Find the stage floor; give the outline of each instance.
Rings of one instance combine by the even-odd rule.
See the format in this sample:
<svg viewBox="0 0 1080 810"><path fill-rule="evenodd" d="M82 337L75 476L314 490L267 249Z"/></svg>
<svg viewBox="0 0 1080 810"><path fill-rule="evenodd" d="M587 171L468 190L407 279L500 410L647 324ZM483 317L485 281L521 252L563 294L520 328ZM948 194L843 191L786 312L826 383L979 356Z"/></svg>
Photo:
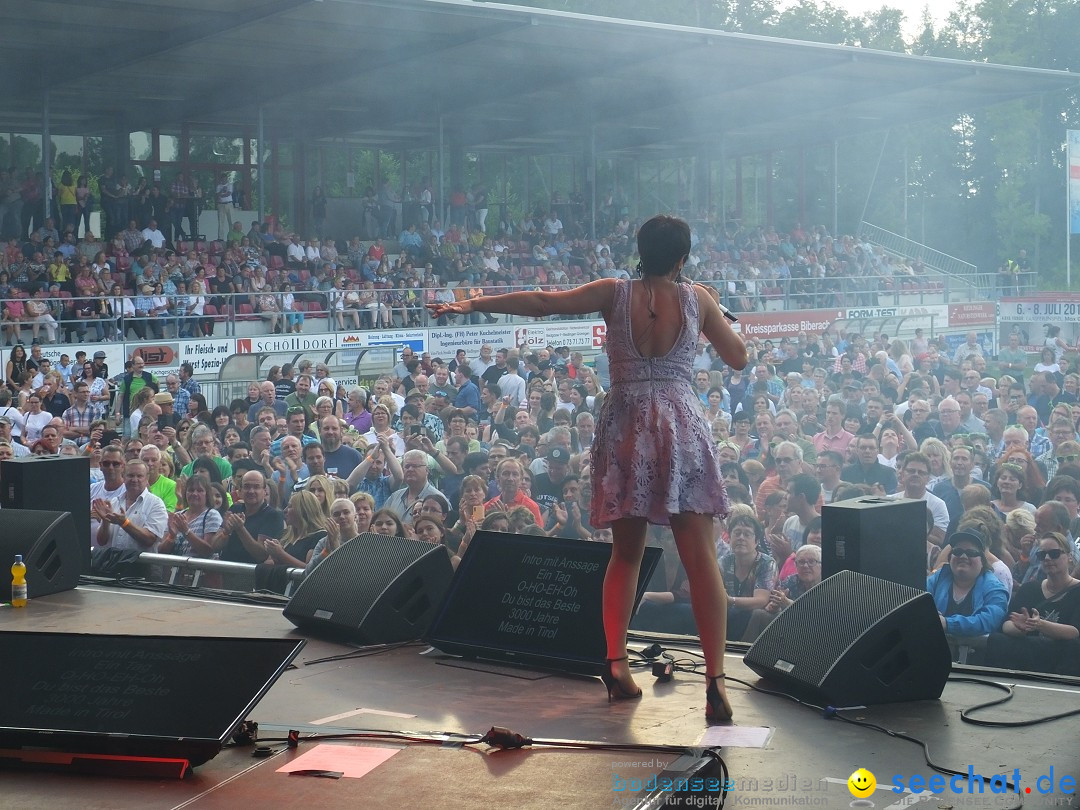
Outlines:
<svg viewBox="0 0 1080 810"><path fill-rule="evenodd" d="M667 685L639 673L644 700L608 704L600 680L456 661L418 644L358 659L305 665L309 661L350 651L348 647L313 639L252 713L263 736L284 736L286 729L328 733L370 729L483 734L490 726L505 726L528 737L689 746L703 744L704 685L700 677L679 674ZM312 747L304 742L298 749L255 760L248 748L229 748L180 782L5 771L2 777L3 806L51 810L62 808L212 808L310 806L513 808L579 808L636 807L635 793L613 788L660 772L674 755L546 749L495 751L479 746L380 744L400 751L362 778L331 779L288 775L277 770ZM834 720L784 700L728 684L737 724L719 735L766 736L762 747L725 744L721 751L734 783L726 807L859 807L846 787L849 774L863 766L875 774L879 789L862 804L879 808L1010 807L1077 806L1077 797L1061 793L1061 777L1080 777L1077 717L1021 729L981 728L960 722L959 710L998 697L995 689L950 682L940 700L867 708L847 714L926 740L934 761L960 771L990 774L1021 772L1022 795L960 794L915 794L892 791L894 777L933 776L917 745ZM0 609L0 630L240 637L293 637L295 630L278 609L82 586L73 591L33 600L27 610ZM1012 702L983 713L985 719L1019 720L1080 708L1080 689L1051 684L1020 682ZM728 655L727 673L754 682L758 680L737 655ZM207 684L192 684L192 700L227 672L209 672ZM1052 767L1053 793L1045 790Z"/></svg>

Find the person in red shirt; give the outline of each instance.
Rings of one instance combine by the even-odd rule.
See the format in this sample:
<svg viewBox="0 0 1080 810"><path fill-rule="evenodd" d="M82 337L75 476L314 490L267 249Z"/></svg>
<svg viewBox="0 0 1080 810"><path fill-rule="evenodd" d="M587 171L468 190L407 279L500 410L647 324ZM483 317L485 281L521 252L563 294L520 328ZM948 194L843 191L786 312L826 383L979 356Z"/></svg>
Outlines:
<svg viewBox="0 0 1080 810"><path fill-rule="evenodd" d="M525 506L533 515L538 525L543 525L543 521L538 504L522 492L520 488L523 478L523 472L520 462L513 458L505 458L497 465L495 478L500 494L484 504L486 512L496 511L507 512L512 508L518 506Z"/></svg>

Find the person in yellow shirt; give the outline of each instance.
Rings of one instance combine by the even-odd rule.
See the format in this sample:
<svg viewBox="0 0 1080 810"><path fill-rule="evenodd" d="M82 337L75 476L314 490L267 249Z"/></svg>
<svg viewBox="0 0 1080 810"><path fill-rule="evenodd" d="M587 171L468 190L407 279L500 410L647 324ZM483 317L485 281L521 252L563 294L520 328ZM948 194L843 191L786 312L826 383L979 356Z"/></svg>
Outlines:
<svg viewBox="0 0 1080 810"><path fill-rule="evenodd" d="M61 230L69 224L77 229L78 225L77 218L78 209L77 205L75 181L73 179L70 171L65 170L62 174L60 181L57 187L57 199L60 207L62 223Z"/></svg>
<svg viewBox="0 0 1080 810"><path fill-rule="evenodd" d="M60 251L56 251L50 264L47 271L50 283L62 285L62 289L70 289L72 278L69 267L63 255Z"/></svg>

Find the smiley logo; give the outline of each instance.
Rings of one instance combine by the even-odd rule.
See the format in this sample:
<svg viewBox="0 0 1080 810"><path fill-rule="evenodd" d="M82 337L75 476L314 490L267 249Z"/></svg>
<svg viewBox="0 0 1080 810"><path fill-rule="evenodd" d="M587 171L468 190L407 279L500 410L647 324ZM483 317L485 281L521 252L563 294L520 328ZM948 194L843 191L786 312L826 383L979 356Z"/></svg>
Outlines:
<svg viewBox="0 0 1080 810"><path fill-rule="evenodd" d="M866 798L875 792L876 788L876 779L873 773L864 768L860 768L851 775L848 780L848 787L851 794L857 798Z"/></svg>

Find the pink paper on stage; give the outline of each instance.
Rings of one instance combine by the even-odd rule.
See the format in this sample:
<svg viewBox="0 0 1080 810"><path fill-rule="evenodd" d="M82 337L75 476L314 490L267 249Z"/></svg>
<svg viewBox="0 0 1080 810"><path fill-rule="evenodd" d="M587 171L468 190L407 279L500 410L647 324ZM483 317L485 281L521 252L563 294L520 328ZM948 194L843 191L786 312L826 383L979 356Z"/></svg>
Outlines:
<svg viewBox="0 0 1080 810"><path fill-rule="evenodd" d="M278 769L277 772L312 771L338 771L343 773L344 777L357 778L362 777L400 751L402 749L364 746L360 745L319 744Z"/></svg>

